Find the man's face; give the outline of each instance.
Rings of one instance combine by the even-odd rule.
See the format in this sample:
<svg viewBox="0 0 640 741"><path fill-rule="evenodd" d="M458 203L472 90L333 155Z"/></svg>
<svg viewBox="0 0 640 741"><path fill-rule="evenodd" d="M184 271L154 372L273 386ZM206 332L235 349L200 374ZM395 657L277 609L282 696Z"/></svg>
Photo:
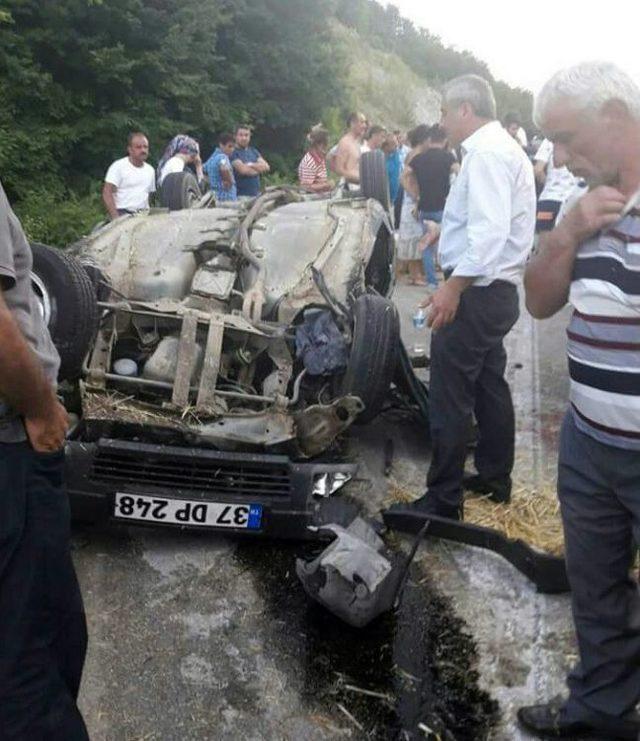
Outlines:
<svg viewBox="0 0 640 741"><path fill-rule="evenodd" d="M248 147L250 142L251 137L251 133L249 129L243 128L239 128L236 132L235 138L237 147L243 149Z"/></svg>
<svg viewBox="0 0 640 741"><path fill-rule="evenodd" d="M351 122L351 131L354 136L361 138L365 133L368 126L367 120L363 114L358 114L357 118Z"/></svg>
<svg viewBox="0 0 640 741"><path fill-rule="evenodd" d="M147 160L149 152L149 144L147 138L144 136L135 136L127 148L128 155L133 164L139 165L143 163Z"/></svg>
<svg viewBox="0 0 640 741"><path fill-rule="evenodd" d="M468 129L467 112L464 104L460 105L450 104L444 101L441 107L441 113L440 126L445 129L449 143L453 147L459 146L468 136Z"/></svg>
<svg viewBox="0 0 640 741"><path fill-rule="evenodd" d="M552 105L545 115L541 126L545 134L554 144L554 162L556 167L566 166L575 176L585 179L591 187L603 184L613 184L617 181L619 166L616 144L619 137L616 122L602 112L592 112L580 110L566 100Z"/></svg>
<svg viewBox="0 0 640 741"><path fill-rule="evenodd" d="M391 154L396 151L398 147L396 135L388 135L384 140L381 146L382 151L386 154Z"/></svg>
<svg viewBox="0 0 640 741"><path fill-rule="evenodd" d="M381 148L382 144L386 137L386 132L377 132L371 136L368 142L370 149L373 150Z"/></svg>
<svg viewBox="0 0 640 741"><path fill-rule="evenodd" d="M224 144L220 144L220 148L223 153L227 156L229 156L233 153L235 146L233 141L231 141Z"/></svg>
<svg viewBox="0 0 640 741"><path fill-rule="evenodd" d="M509 124L506 129L510 136L516 140L519 129L519 124L514 122Z"/></svg>

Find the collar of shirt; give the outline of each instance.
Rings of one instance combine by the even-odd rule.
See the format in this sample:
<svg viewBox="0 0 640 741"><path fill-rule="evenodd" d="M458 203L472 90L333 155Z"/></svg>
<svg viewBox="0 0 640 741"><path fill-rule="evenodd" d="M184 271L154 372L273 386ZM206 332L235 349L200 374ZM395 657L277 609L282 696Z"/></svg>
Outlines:
<svg viewBox="0 0 640 741"><path fill-rule="evenodd" d="M497 135L502 135L504 130L501 124L497 121L492 121L483 125L468 137L460 144L464 154L467 154L479 148L483 147L489 142L494 140Z"/></svg>

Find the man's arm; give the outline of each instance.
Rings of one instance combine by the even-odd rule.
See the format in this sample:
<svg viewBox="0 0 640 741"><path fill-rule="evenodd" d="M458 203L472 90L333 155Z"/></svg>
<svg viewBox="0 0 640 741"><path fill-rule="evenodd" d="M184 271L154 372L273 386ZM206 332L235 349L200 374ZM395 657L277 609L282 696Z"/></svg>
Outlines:
<svg viewBox="0 0 640 741"><path fill-rule="evenodd" d="M416 176L414 171L409 164L406 164L401 176L401 184L405 191L409 193L413 199L417 201L420 195Z"/></svg>
<svg viewBox="0 0 640 741"><path fill-rule="evenodd" d="M546 138L539 147L534 157L534 177L540 188L543 188L546 180L547 169L552 162L553 152L553 144Z"/></svg>
<svg viewBox="0 0 640 741"><path fill-rule="evenodd" d="M419 304L423 307L430 306L430 311L427 324L434 331L441 327L451 323L455 318L462 293L474 282L474 278L470 278L457 276L451 276L434 294Z"/></svg>
<svg viewBox="0 0 640 741"><path fill-rule="evenodd" d="M68 424L67 413L57 399L53 388L44 375L40 363L27 344L0 291L0 394L15 411L24 417L26 430L30 441L35 450L42 452L50 452L62 448Z"/></svg>
<svg viewBox="0 0 640 741"><path fill-rule="evenodd" d="M300 184L306 191L314 193L320 193L330 191L334 188L335 184L332 180L326 180L323 182L312 183L308 182L306 183L301 181Z"/></svg>
<svg viewBox="0 0 640 741"><path fill-rule="evenodd" d="M102 198L110 219L112 220L117 219L119 215L116 207L114 195L117 189L115 185L108 182L104 182L102 192Z"/></svg>
<svg viewBox="0 0 640 741"><path fill-rule="evenodd" d="M524 282L527 310L537 319L548 318L561 309L567 302L576 252L580 244L587 238L614 223L620 218L626 202L625 198L619 191L607 186L600 186L583 196L561 221L556 228L541 237L538 249L531 258L525 270Z"/></svg>
<svg viewBox="0 0 640 741"><path fill-rule="evenodd" d="M266 160L261 156L259 156L257 161L253 165L259 174L265 174L270 172L270 166Z"/></svg>
<svg viewBox="0 0 640 741"><path fill-rule="evenodd" d="M232 162L232 166L237 173L242 176L247 176L251 177L260 174L256 168L254 167L255 163L248 164L239 159L234 159Z"/></svg>
<svg viewBox="0 0 640 741"><path fill-rule="evenodd" d="M202 160L200 155L198 154L194 160L193 164L195 169L198 182L204 181L204 173Z"/></svg>
<svg viewBox="0 0 640 741"><path fill-rule="evenodd" d="M536 181L541 188L543 188L546 181L547 163L537 159L534 163L534 176Z"/></svg>
<svg viewBox="0 0 640 741"><path fill-rule="evenodd" d="M221 162L219 166L219 174L225 189L231 188L233 184L233 180L231 171L225 162Z"/></svg>

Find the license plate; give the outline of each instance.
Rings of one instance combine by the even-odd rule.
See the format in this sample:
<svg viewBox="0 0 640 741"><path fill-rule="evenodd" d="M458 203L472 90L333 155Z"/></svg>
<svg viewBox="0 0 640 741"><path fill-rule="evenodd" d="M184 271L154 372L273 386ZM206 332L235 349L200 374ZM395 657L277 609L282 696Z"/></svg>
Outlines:
<svg viewBox="0 0 640 741"><path fill-rule="evenodd" d="M262 504L230 504L207 502L199 500L172 499L116 492L114 507L114 518L121 519L167 524L220 528L260 529L262 516Z"/></svg>

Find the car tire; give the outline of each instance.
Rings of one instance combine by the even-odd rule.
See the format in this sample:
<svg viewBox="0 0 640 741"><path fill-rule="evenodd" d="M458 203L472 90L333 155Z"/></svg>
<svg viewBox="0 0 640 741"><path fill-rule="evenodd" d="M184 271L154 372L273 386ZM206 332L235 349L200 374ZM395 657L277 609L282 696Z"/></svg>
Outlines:
<svg viewBox="0 0 640 741"><path fill-rule="evenodd" d="M372 198L378 201L388 213L391 209L390 195L385 155L381 150L368 151L361 154L359 163L360 171L360 175L361 195L366 198Z"/></svg>
<svg viewBox="0 0 640 741"><path fill-rule="evenodd" d="M160 201L162 206L171 210L181 210L190 208L203 196L195 177L190 171L186 170L178 173L170 173L164 179L160 191Z"/></svg>
<svg viewBox="0 0 640 741"><path fill-rule="evenodd" d="M342 393L357 396L363 401L365 408L356 419L356 423L366 423L372 420L380 411L387 397L395 372L400 334L399 319L396 307L392 302L378 295L364 294L355 301L353 308L353 333L350 357L342 382Z"/></svg>
<svg viewBox="0 0 640 741"><path fill-rule="evenodd" d="M94 286L90 278L78 260L60 250L38 243L31 243L33 259L32 272L32 285L37 295L47 325L61 360L58 380L75 380L81 375L84 360L94 339L98 324L99 314Z"/></svg>

